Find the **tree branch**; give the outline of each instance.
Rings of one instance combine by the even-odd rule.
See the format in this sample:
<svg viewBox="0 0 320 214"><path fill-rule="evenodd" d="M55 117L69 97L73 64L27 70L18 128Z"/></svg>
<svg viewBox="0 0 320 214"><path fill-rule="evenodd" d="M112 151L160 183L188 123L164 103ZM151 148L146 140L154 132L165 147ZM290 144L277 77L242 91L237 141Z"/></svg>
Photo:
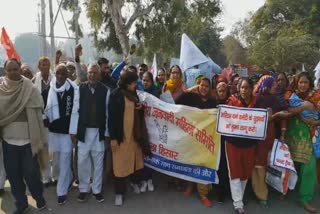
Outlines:
<svg viewBox="0 0 320 214"><path fill-rule="evenodd" d="M154 5L154 3L151 3L148 7L141 9L143 8L138 7L128 20L125 26L127 30L129 30L134 22L136 21L136 19L151 12L152 9Z"/></svg>

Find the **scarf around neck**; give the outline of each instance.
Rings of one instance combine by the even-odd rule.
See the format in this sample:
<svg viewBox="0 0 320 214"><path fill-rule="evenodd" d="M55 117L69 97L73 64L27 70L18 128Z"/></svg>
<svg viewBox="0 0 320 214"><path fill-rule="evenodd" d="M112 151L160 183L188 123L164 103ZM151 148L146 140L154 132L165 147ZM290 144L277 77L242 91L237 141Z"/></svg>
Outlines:
<svg viewBox="0 0 320 214"><path fill-rule="evenodd" d="M68 78L65 82L61 87L57 88L56 85L56 80L55 78L51 81L50 85L50 89L48 95L47 105L45 111L46 116L48 119L50 123L60 118L60 110L58 100L58 93L64 92L70 90L71 86L74 90L74 96L72 101L73 105L72 109L70 122L69 129L69 134L76 134L77 132L77 127L79 115L78 111L79 109L79 90L77 85L70 80Z"/></svg>
<svg viewBox="0 0 320 214"><path fill-rule="evenodd" d="M172 94L180 87L181 87L182 83L183 83L181 79L178 80L178 82L174 83L172 79L170 79L166 81L166 86L168 91L169 90Z"/></svg>

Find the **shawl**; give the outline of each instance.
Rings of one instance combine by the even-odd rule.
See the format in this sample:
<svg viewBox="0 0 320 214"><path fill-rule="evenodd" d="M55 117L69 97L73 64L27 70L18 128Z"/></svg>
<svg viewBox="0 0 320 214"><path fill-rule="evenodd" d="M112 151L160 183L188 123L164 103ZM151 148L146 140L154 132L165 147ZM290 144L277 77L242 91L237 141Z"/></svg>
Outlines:
<svg viewBox="0 0 320 214"><path fill-rule="evenodd" d="M134 137L135 142L139 144L141 148L144 155L149 157L152 155L151 150L151 148L148 133L147 128L144 117L144 111L143 109L139 110L135 109L134 114L134 125L133 129ZM135 92L131 92L126 90L121 90L121 93L128 99L136 104L139 103L139 99L137 94L135 90Z"/></svg>
<svg viewBox="0 0 320 214"><path fill-rule="evenodd" d="M47 131L44 127L42 117L43 101L41 96L38 90L34 86L30 80L22 76L22 78L18 81L12 81L5 77L1 83L0 81L0 128L8 125L16 120L25 109L27 115L30 140L33 155L39 154L38 158L42 159L39 164L46 162L47 154L44 149L47 148ZM12 135L16 136L19 131L18 129L16 133ZM45 152L41 154L38 153L42 150Z"/></svg>
<svg viewBox="0 0 320 214"><path fill-rule="evenodd" d="M61 87L57 88L56 85L56 80L55 78L51 81L50 85L50 89L48 94L47 105L45 111L45 113L50 123L60 118L60 113L57 93L68 91L71 86L74 90L74 94L73 105L71 116L69 132L71 134L76 134L77 132L77 125L79 117L79 89L77 85L70 80L68 78L65 82Z"/></svg>

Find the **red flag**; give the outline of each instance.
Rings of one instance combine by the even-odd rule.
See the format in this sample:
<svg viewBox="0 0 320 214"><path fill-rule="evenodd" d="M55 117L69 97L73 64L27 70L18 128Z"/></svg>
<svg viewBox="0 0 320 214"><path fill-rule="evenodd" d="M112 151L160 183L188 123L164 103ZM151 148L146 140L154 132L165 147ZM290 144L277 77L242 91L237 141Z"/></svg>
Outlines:
<svg viewBox="0 0 320 214"><path fill-rule="evenodd" d="M8 59L12 58L16 58L19 62L21 62L20 58L16 51L15 50L13 45L4 27L2 28L1 39L1 43L4 48L6 52L7 57Z"/></svg>

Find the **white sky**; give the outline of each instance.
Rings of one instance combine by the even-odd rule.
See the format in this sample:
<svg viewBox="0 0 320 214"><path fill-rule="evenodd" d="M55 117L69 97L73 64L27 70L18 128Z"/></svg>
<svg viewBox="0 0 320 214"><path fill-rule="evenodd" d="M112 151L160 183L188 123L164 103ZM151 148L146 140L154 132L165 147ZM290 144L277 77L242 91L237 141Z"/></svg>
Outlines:
<svg viewBox="0 0 320 214"><path fill-rule="evenodd" d="M5 27L11 39L13 40L15 36L25 32L38 32L38 24L37 20L38 12L38 3L40 3L40 0L0 0L2 6L0 14L0 27ZM223 13L220 18L221 22L220 25L226 28L222 35L227 35L230 31L233 24L242 18L244 18L250 11L254 11L264 4L265 0L221 0L223 7ZM67 34L61 17L59 13L57 22L55 26L55 36L67 36ZM81 23L85 32L88 31L89 33L89 24L84 12L83 10L81 17ZM49 23L48 0L44 0L47 4L46 16L47 24L47 36L49 33ZM66 21L71 18L71 14L64 11L63 13ZM57 0L53 0L54 14L57 9Z"/></svg>

